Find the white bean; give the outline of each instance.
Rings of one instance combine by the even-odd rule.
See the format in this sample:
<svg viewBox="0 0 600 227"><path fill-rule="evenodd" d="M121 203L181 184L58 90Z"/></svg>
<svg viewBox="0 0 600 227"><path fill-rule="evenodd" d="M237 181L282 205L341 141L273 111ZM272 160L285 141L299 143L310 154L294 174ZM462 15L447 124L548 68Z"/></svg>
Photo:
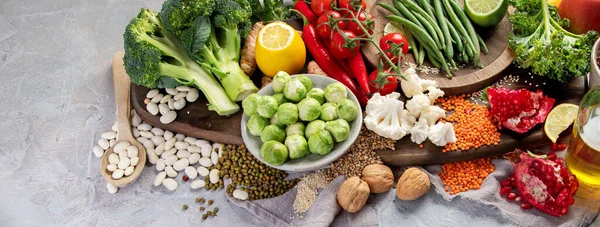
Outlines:
<svg viewBox="0 0 600 227"><path fill-rule="evenodd" d="M185 150L178 150L178 152L176 154L178 158L186 158L190 157L191 153L189 151Z"/></svg>
<svg viewBox="0 0 600 227"><path fill-rule="evenodd" d="M174 136L173 132L166 130L163 135L163 137L166 139L164 140L168 140L174 137Z"/></svg>
<svg viewBox="0 0 600 227"><path fill-rule="evenodd" d="M160 122L163 124L168 124L172 122L176 119L177 115L175 111L168 111L160 117Z"/></svg>
<svg viewBox="0 0 600 227"><path fill-rule="evenodd" d="M132 175L134 171L134 167L132 166L127 167L124 171L124 175L127 176L128 176Z"/></svg>
<svg viewBox="0 0 600 227"><path fill-rule="evenodd" d="M132 133L135 138L139 138L141 136L140 133L140 132L136 127L132 127Z"/></svg>
<svg viewBox="0 0 600 227"><path fill-rule="evenodd" d="M118 132L118 125L116 121L112 126L111 129L116 132Z"/></svg>
<svg viewBox="0 0 600 227"><path fill-rule="evenodd" d="M139 163L139 157L134 157L130 159L130 165L133 166L137 166Z"/></svg>
<svg viewBox="0 0 600 227"><path fill-rule="evenodd" d="M185 98L187 96L187 92L179 92L178 94L174 96L174 100L177 101L180 99Z"/></svg>
<svg viewBox="0 0 600 227"><path fill-rule="evenodd" d="M112 178L116 180L120 179L122 178L124 174L124 170L122 169L119 169L115 170L112 174Z"/></svg>
<svg viewBox="0 0 600 227"><path fill-rule="evenodd" d="M155 167L157 171L162 171L166 168L165 161L165 160L161 158L157 160Z"/></svg>
<svg viewBox="0 0 600 227"><path fill-rule="evenodd" d="M166 177L166 172L162 171L164 172L161 172L155 177L154 184L152 185L156 186L160 186L165 179Z"/></svg>
<svg viewBox="0 0 600 227"><path fill-rule="evenodd" d="M155 151L156 155L160 155L164 153L164 143L162 144L158 144L160 145L156 146Z"/></svg>
<svg viewBox="0 0 600 227"><path fill-rule="evenodd" d="M165 169L166 172L169 177L177 177L177 173L173 168L172 166L167 166Z"/></svg>
<svg viewBox="0 0 600 227"><path fill-rule="evenodd" d="M159 136L163 136L165 131L163 129L156 127L154 127L150 130L154 135Z"/></svg>
<svg viewBox="0 0 600 227"><path fill-rule="evenodd" d="M206 167L210 167L212 166L212 162L210 158L206 157L203 157L199 159L199 161L200 165Z"/></svg>
<svg viewBox="0 0 600 227"><path fill-rule="evenodd" d="M135 113L132 117L131 122L132 120L132 126L135 127L139 126L140 125L142 121L140 117L136 114Z"/></svg>
<svg viewBox="0 0 600 227"><path fill-rule="evenodd" d="M113 153L114 154L110 154L108 158L109 163L111 164L115 164L115 165L119 163L120 159L119 161L119 157L118 155Z"/></svg>
<svg viewBox="0 0 600 227"><path fill-rule="evenodd" d="M210 145L210 143L208 141L200 139L198 139L195 143L196 146L199 147L200 147L204 144L206 144Z"/></svg>
<svg viewBox="0 0 600 227"><path fill-rule="evenodd" d="M206 183L205 182L204 180L200 179L198 180L193 181L190 185L192 189L198 189L204 187Z"/></svg>
<svg viewBox="0 0 600 227"><path fill-rule="evenodd" d="M188 157L190 164L190 165L198 163L199 159L200 159L200 155L197 153L193 153Z"/></svg>
<svg viewBox="0 0 600 227"><path fill-rule="evenodd" d="M191 146L195 145L195 143L197 140L196 138L190 137L189 136L184 138L184 142L188 143Z"/></svg>
<svg viewBox="0 0 600 227"><path fill-rule="evenodd" d="M154 149L155 147L153 142L149 140L147 140L143 143L143 147L147 149Z"/></svg>
<svg viewBox="0 0 600 227"><path fill-rule="evenodd" d="M210 155L212 151L212 146L209 144L203 144L200 146L202 157L210 157Z"/></svg>
<svg viewBox="0 0 600 227"><path fill-rule="evenodd" d="M122 141L118 143L114 146L114 148L113 149L115 153L119 153L120 151L127 150L130 145L131 147L131 144L127 141Z"/></svg>
<svg viewBox="0 0 600 227"><path fill-rule="evenodd" d="M176 89L178 91L183 91L185 92L190 91L190 87L188 86L183 85L181 86L177 86Z"/></svg>
<svg viewBox="0 0 600 227"><path fill-rule="evenodd" d="M146 107L147 111L151 114L153 115L157 115L159 112L158 106L156 103L152 102L151 102L146 105Z"/></svg>
<svg viewBox="0 0 600 227"><path fill-rule="evenodd" d="M219 158L218 153L214 151L213 151L211 155L211 160L213 164L213 165L217 165Z"/></svg>
<svg viewBox="0 0 600 227"><path fill-rule="evenodd" d="M173 165L178 161L178 157L174 155L172 155L165 158L165 164L168 165Z"/></svg>
<svg viewBox="0 0 600 227"><path fill-rule="evenodd" d="M215 150L219 153L218 154L220 158L222 156L223 144L218 143L214 143L212 146L214 152Z"/></svg>
<svg viewBox="0 0 600 227"><path fill-rule="evenodd" d="M184 99L179 99L174 102L174 106L175 110L179 110L183 109L183 106L184 108L186 104L186 100Z"/></svg>
<svg viewBox="0 0 600 227"><path fill-rule="evenodd" d="M170 110L175 110L174 104L175 100L173 99L169 99L167 103Z"/></svg>
<svg viewBox="0 0 600 227"><path fill-rule="evenodd" d="M176 140L179 141L183 141L185 139L185 135L181 134L182 133L177 133L175 136Z"/></svg>
<svg viewBox="0 0 600 227"><path fill-rule="evenodd" d="M215 184L219 182L219 170L215 169L211 169L213 170L210 170L209 177L211 183Z"/></svg>
<svg viewBox="0 0 600 227"><path fill-rule="evenodd" d="M143 123L137 126L138 130L143 131L150 131L152 128L152 126L146 123Z"/></svg>
<svg viewBox="0 0 600 227"><path fill-rule="evenodd" d="M150 139L154 136L151 132L147 131L140 131L140 135L143 137L146 137L144 138Z"/></svg>
<svg viewBox="0 0 600 227"><path fill-rule="evenodd" d="M177 140L175 139L177 138L171 138L166 140L164 149L167 150L171 150L169 149L173 148Z"/></svg>
<svg viewBox="0 0 600 227"><path fill-rule="evenodd" d="M142 144L147 141L148 141L148 138L142 137L137 138L135 139Z"/></svg>
<svg viewBox="0 0 600 227"><path fill-rule="evenodd" d="M173 95L175 95L179 92L174 88L167 88L165 89L168 94Z"/></svg>
<svg viewBox="0 0 600 227"><path fill-rule="evenodd" d="M160 94L155 95L151 100L152 103L158 103L164 96L165 95L158 93Z"/></svg>
<svg viewBox="0 0 600 227"><path fill-rule="evenodd" d="M155 145L156 146L163 144L165 141L163 137L161 136L156 135L152 137L151 140Z"/></svg>
<svg viewBox="0 0 600 227"><path fill-rule="evenodd" d="M151 89L146 95L147 98L152 98L158 94L159 92L159 90L157 89Z"/></svg>
<svg viewBox="0 0 600 227"><path fill-rule="evenodd" d="M118 152L115 151L115 154L116 152L119 156L119 159L127 158L127 152L126 150L122 150Z"/></svg>
<svg viewBox="0 0 600 227"><path fill-rule="evenodd" d="M106 169L111 172L114 172L117 168L116 164L110 164L108 165L107 165Z"/></svg>
<svg viewBox="0 0 600 227"><path fill-rule="evenodd" d="M170 110L167 104L160 104L158 105L159 111L159 112L162 116L163 115L167 112L170 111Z"/></svg>
<svg viewBox="0 0 600 227"><path fill-rule="evenodd" d="M130 159L126 157L122 158L121 158L117 166L118 166L119 169L123 169L123 170L130 166Z"/></svg>
<svg viewBox="0 0 600 227"><path fill-rule="evenodd" d="M189 102L194 102L198 99L199 95L199 91L197 89L193 88L192 87L188 93L187 92L186 100Z"/></svg>
<svg viewBox="0 0 600 227"><path fill-rule="evenodd" d="M161 158L165 158L170 156L174 156L176 154L177 150L178 149L173 148L164 152L163 153L161 156Z"/></svg>
<svg viewBox="0 0 600 227"><path fill-rule="evenodd" d="M189 179L195 179L198 175L197 171L195 170L197 169L191 166L189 166L184 169L185 174L187 175Z"/></svg>
<svg viewBox="0 0 600 227"><path fill-rule="evenodd" d="M165 95L159 102L160 104L164 104L168 102L169 99L171 99L172 95L168 94L169 95Z"/></svg>
<svg viewBox="0 0 600 227"><path fill-rule="evenodd" d="M115 139L111 139L110 141L109 139L109 146L112 147L116 144L116 140Z"/></svg>
<svg viewBox="0 0 600 227"><path fill-rule="evenodd" d="M175 180L170 178L165 178L162 183L168 190L173 191L177 189L178 185L178 184Z"/></svg>
<svg viewBox="0 0 600 227"><path fill-rule="evenodd" d="M183 158L181 159L180 159L173 164L173 169L177 171L181 171L185 169L185 168L189 166L189 160L187 158Z"/></svg>
<svg viewBox="0 0 600 227"><path fill-rule="evenodd" d="M194 145L192 145L188 147L187 150L192 153L199 153L201 152L200 148Z"/></svg>
<svg viewBox="0 0 600 227"><path fill-rule="evenodd" d="M201 166L197 168L197 173L198 171L199 175L205 177L209 175L209 170L205 167Z"/></svg>
<svg viewBox="0 0 600 227"><path fill-rule="evenodd" d="M117 187L112 184L108 182L107 181L107 186L106 184L107 189L110 194L114 194L118 191L118 187Z"/></svg>
<svg viewBox="0 0 600 227"><path fill-rule="evenodd" d="M110 132L106 132L101 134L101 138L109 140L111 139L115 139L116 137L116 132L114 131L108 131Z"/></svg>
<svg viewBox="0 0 600 227"><path fill-rule="evenodd" d="M248 194L247 192L240 189L235 189L232 194L234 198L241 200L247 200L249 195Z"/></svg>
<svg viewBox="0 0 600 227"><path fill-rule="evenodd" d="M138 157L139 150L138 149L136 146L129 146L127 149L127 157L129 158Z"/></svg>
<svg viewBox="0 0 600 227"><path fill-rule="evenodd" d="M104 148L103 150L100 146L94 146L92 150L92 151L95 156L99 158L103 156L104 152Z"/></svg>
<svg viewBox="0 0 600 227"><path fill-rule="evenodd" d="M98 144L101 148L105 150L109 148L110 146L109 141L106 139L100 139L98 142Z"/></svg>
<svg viewBox="0 0 600 227"><path fill-rule="evenodd" d="M179 150L187 149L189 146L189 144L185 142L179 141L175 143L175 148L177 148Z"/></svg>
<svg viewBox="0 0 600 227"><path fill-rule="evenodd" d="M147 149L147 155L148 161L152 164L156 164L158 159L160 158L155 154L155 153L153 149Z"/></svg>

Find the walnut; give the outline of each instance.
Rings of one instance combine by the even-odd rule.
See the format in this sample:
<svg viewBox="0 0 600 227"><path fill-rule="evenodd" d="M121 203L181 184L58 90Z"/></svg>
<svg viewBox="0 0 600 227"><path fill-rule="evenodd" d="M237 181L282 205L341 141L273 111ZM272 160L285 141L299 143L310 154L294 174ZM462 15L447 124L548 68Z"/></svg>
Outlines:
<svg viewBox="0 0 600 227"><path fill-rule="evenodd" d="M394 182L394 178L392 170L388 167L384 165L378 164L372 164L365 167L362 171L362 177L361 179L367 183L370 189L370 193L379 193L386 192L392 187Z"/></svg>
<svg viewBox="0 0 600 227"><path fill-rule="evenodd" d="M345 210L351 213L355 213L361 209L366 203L370 194L369 185L358 177L352 177L343 182L338 191L337 200L340 206Z"/></svg>
<svg viewBox="0 0 600 227"><path fill-rule="evenodd" d="M430 188L430 180L427 174L423 171L417 168L412 167L406 170L402 175L398 181L397 186L396 193L398 198L402 200L415 200L422 196L428 192Z"/></svg>

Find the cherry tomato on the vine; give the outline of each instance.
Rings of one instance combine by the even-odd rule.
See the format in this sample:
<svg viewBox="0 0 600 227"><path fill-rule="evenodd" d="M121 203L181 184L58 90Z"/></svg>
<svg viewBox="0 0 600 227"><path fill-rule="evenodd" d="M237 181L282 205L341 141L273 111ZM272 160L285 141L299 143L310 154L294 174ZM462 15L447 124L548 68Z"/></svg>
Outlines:
<svg viewBox="0 0 600 227"><path fill-rule="evenodd" d="M312 10L317 16L318 17L322 15L326 12L332 10L331 8L331 4L333 1L335 5L335 3L334 0L312 0L310 4Z"/></svg>
<svg viewBox="0 0 600 227"><path fill-rule="evenodd" d="M359 6L357 3L360 1L360 6L362 6L362 10L366 10L366 8L367 6L365 1L364 0L339 0L339 8L343 9L347 9L353 11L353 12L357 12ZM341 10L342 14L345 14L344 10Z"/></svg>
<svg viewBox="0 0 600 227"><path fill-rule="evenodd" d="M387 77L387 81L388 83L384 85L380 90L378 86L374 81L377 79L378 74L378 70L374 70L369 76L369 84L371 92L374 93L378 92L379 94L383 96L389 94L397 90L398 85L398 81L396 77L392 75L388 76ZM387 69L386 72L388 72Z"/></svg>
<svg viewBox="0 0 600 227"><path fill-rule="evenodd" d="M398 62L399 58L398 57L400 49L403 54L407 54L409 45L408 41L399 33L395 33L390 33L383 36L380 40L379 44L380 48L384 51L385 55L394 63Z"/></svg>
<svg viewBox="0 0 600 227"><path fill-rule="evenodd" d="M330 25L329 24L329 16L336 20L342 18L341 14L339 12L335 11L328 11L322 15L318 18L317 25L318 23L317 30L317 31L321 37L328 40L332 38L332 30ZM341 29L346 29L346 22L342 20L341 20L337 22L337 26Z"/></svg>
<svg viewBox="0 0 600 227"><path fill-rule="evenodd" d="M334 31L333 38L332 36L331 43L331 51L334 56L339 59L343 59L351 57L357 54L360 54L360 41L358 40L355 41L356 44L350 49L346 47L345 48L346 42L346 41L343 35L338 31ZM356 38L356 35L352 32L351 31L343 30L343 32L349 39Z"/></svg>
<svg viewBox="0 0 600 227"><path fill-rule="evenodd" d="M365 27L369 33L369 34L373 34L374 26L374 17L370 14L369 14L364 11L360 11L362 12L358 13L357 18L361 23L363 27ZM360 36L364 34L363 30L360 27L356 22L352 21L348 21L348 25L347 26L348 30L352 31L353 32L358 36ZM367 23L367 15L370 20L370 23ZM351 15L347 14L346 15L347 18L351 18Z"/></svg>

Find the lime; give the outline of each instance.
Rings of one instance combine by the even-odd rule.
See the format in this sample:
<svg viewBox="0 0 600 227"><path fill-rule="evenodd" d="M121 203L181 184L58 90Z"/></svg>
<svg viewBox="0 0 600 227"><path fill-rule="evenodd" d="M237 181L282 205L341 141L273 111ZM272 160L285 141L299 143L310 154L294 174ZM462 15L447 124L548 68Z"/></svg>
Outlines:
<svg viewBox="0 0 600 227"><path fill-rule="evenodd" d="M508 5L508 0L464 0L464 6L465 10L470 19L476 24L483 27L488 27L496 25L502 20L505 15L507 11Z"/></svg>
<svg viewBox="0 0 600 227"><path fill-rule="evenodd" d="M405 34L404 31L401 27L401 26L397 24L392 22L389 22L385 25L384 30L384 35L386 35L390 33L399 33L404 35Z"/></svg>
<svg viewBox="0 0 600 227"><path fill-rule="evenodd" d="M545 123L544 128L544 132L554 144L558 138L560 133L567 129L574 121L577 115L578 111L578 106L573 104L563 103L553 108L547 117Z"/></svg>

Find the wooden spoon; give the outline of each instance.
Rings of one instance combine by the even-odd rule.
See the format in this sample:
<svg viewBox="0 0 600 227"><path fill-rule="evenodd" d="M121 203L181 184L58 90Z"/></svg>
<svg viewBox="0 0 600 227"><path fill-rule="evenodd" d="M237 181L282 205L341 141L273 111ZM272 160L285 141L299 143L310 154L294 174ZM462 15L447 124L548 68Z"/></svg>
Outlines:
<svg viewBox="0 0 600 227"><path fill-rule="evenodd" d="M118 133L116 144L123 141L127 141L138 148L139 163L134 168L134 172L129 176L124 176L120 179L116 180L112 178L112 173L107 170L106 168L109 163L108 160L109 155L114 153L113 148L109 148L102 157L101 168L101 172L104 178L110 183L117 187L123 187L128 185L137 179L141 174L146 162L146 150L133 136L131 130L131 125L130 86L130 79L123 66L124 62L123 61L124 51L122 50L115 53L113 57L113 77L116 102Z"/></svg>

